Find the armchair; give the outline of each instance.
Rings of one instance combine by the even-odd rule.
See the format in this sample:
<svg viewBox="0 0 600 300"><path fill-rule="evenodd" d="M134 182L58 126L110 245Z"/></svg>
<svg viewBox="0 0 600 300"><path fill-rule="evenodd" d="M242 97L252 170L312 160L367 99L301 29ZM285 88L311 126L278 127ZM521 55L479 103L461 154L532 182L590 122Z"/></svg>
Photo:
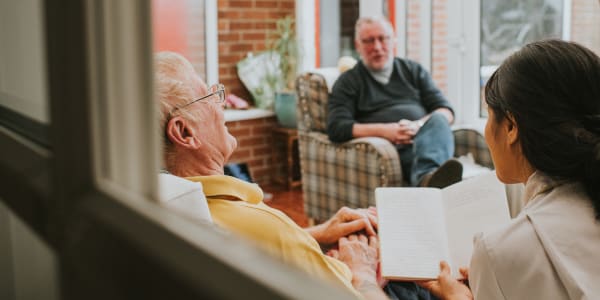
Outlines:
<svg viewBox="0 0 600 300"><path fill-rule="evenodd" d="M296 78L296 90L298 98L297 111L300 161L302 176L302 185L304 196L305 210L308 216L316 220L326 220L344 205L352 208L374 206L374 191L376 187L407 185L401 172L400 158L394 146L385 139L377 137L358 138L344 143L332 143L326 133L327 103L329 95L326 81L321 74L307 72ZM471 152L476 163L493 168L490 155L482 135L475 130L460 129L454 131L455 141L455 157Z"/></svg>

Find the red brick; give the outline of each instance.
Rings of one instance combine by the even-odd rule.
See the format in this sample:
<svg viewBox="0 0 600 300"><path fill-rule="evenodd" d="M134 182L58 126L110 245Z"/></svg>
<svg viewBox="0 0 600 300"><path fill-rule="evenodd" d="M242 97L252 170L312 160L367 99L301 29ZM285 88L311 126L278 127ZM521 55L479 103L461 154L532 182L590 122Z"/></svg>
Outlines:
<svg viewBox="0 0 600 300"><path fill-rule="evenodd" d="M218 11L218 15L219 19L230 19L239 18L240 16L240 12L236 11L229 10L225 11L226 10L220 10L222 11Z"/></svg>
<svg viewBox="0 0 600 300"><path fill-rule="evenodd" d="M240 147L253 146L261 145L266 144L265 139L264 137L245 137L247 138L242 138L238 139L238 144Z"/></svg>
<svg viewBox="0 0 600 300"><path fill-rule="evenodd" d="M231 45L230 47L230 51L233 52L245 52L252 51L254 50L253 45L254 44L248 43L237 43L239 44Z"/></svg>
<svg viewBox="0 0 600 300"><path fill-rule="evenodd" d="M249 159L251 155L251 151L248 149L239 149L234 152L230 160L231 161L243 161Z"/></svg>
<svg viewBox="0 0 600 300"><path fill-rule="evenodd" d="M255 6L258 8L276 8L277 6L278 1L264 1L258 0L255 2Z"/></svg>
<svg viewBox="0 0 600 300"><path fill-rule="evenodd" d="M230 1L229 4L231 7L240 8L251 8L253 5L253 1L251 0L242 0L240 1Z"/></svg>
<svg viewBox="0 0 600 300"><path fill-rule="evenodd" d="M277 27L276 26L275 22L269 22L267 23L256 23L255 26L256 29L266 29L273 30Z"/></svg>
<svg viewBox="0 0 600 300"><path fill-rule="evenodd" d="M273 151L271 146L265 146L261 147L257 147L253 149L252 150L252 154L254 157L259 156L271 156Z"/></svg>
<svg viewBox="0 0 600 300"><path fill-rule="evenodd" d="M235 137L238 138L246 136L250 134L250 128L244 127L238 126L240 127L230 128L229 133Z"/></svg>
<svg viewBox="0 0 600 300"><path fill-rule="evenodd" d="M246 30L255 28L253 22L254 21L244 20L232 20L230 24L230 30L234 31L239 30Z"/></svg>
<svg viewBox="0 0 600 300"><path fill-rule="evenodd" d="M227 20L218 20L218 28L219 32L226 31L230 30L229 29L229 21Z"/></svg>
<svg viewBox="0 0 600 300"><path fill-rule="evenodd" d="M240 17L244 19L251 19L256 20L269 18L271 16L270 15L269 11L261 10L247 10L242 12L241 11Z"/></svg>
<svg viewBox="0 0 600 300"><path fill-rule="evenodd" d="M252 32L250 33L243 33L242 36L241 40L266 40L266 33L264 32Z"/></svg>
<svg viewBox="0 0 600 300"><path fill-rule="evenodd" d="M236 32L229 32L227 33L219 33L218 35L219 43L227 42L228 41L232 41L236 42L240 40L240 33Z"/></svg>
<svg viewBox="0 0 600 300"><path fill-rule="evenodd" d="M293 1L280 1L280 7L284 9L294 9L295 7L295 2Z"/></svg>

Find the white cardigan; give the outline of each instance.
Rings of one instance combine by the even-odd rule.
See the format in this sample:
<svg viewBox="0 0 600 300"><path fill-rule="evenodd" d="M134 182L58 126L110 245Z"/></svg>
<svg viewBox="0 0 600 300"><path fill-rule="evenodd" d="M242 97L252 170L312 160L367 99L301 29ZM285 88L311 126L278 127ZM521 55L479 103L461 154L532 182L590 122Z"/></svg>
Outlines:
<svg viewBox="0 0 600 300"><path fill-rule="evenodd" d="M595 213L590 200L579 183L555 182L537 171L529 178L525 188L524 207L520 214L507 225L494 231L476 236L474 240L475 245L470 267L469 281L475 299L600 299L600 223L595 218Z"/></svg>

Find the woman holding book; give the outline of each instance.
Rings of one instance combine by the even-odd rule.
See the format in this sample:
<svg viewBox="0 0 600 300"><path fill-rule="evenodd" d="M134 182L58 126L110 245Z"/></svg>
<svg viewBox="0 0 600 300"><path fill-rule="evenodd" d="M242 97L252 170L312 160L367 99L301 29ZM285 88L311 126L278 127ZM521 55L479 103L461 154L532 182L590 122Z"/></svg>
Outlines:
<svg viewBox="0 0 600 300"><path fill-rule="evenodd" d="M477 235L474 240L474 250L469 269L462 270L469 280L469 285L454 279L447 264L442 261L438 280L421 284L439 298L450 299L600 299L600 256L596 255L600 247L600 58L590 50L571 42L549 40L529 44L508 58L494 73L485 86L485 98L489 114L485 135L499 179L505 183L525 183L524 210L508 224L495 230ZM376 282L375 271L368 272L368 266L374 266L364 256L362 260L348 259L347 263L356 271L354 281L363 286L375 287L365 283ZM347 251L373 250L373 245L357 239L340 243L340 258ZM383 295L364 290L366 297L375 298Z"/></svg>

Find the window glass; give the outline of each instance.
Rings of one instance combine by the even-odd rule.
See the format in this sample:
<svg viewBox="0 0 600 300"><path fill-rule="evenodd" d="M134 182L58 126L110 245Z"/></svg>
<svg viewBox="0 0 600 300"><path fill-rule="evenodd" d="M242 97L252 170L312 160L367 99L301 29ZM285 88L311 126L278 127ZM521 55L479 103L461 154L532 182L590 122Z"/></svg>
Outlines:
<svg viewBox="0 0 600 300"><path fill-rule="evenodd" d="M571 40L579 43L589 48L597 54L600 55L600 1L596 0L572 0L571 10Z"/></svg>
<svg viewBox="0 0 600 300"><path fill-rule="evenodd" d="M206 56L206 47L205 0L153 0L152 4L153 16L153 21L154 49L156 52L163 51L172 51L177 52L185 56L192 64L197 72L202 78L207 79Z"/></svg>
<svg viewBox="0 0 600 300"><path fill-rule="evenodd" d="M9 128L39 143L47 145L48 141L47 126L50 122L50 115L48 106L46 62L43 50L45 49L41 0L36 1L0 1L0 124Z"/></svg>
<svg viewBox="0 0 600 300"><path fill-rule="evenodd" d="M487 117L487 111L483 99L483 88L491 75L502 62L507 57L528 43L538 40L553 38L561 38L563 34L563 0L482 0L481 4L480 59L480 116Z"/></svg>
<svg viewBox="0 0 600 300"><path fill-rule="evenodd" d="M320 43L319 56L320 67L333 67L337 66L338 59L342 56L351 56L359 58L354 46L354 26L359 17L359 0L342 0L338 1L319 1L319 39Z"/></svg>

